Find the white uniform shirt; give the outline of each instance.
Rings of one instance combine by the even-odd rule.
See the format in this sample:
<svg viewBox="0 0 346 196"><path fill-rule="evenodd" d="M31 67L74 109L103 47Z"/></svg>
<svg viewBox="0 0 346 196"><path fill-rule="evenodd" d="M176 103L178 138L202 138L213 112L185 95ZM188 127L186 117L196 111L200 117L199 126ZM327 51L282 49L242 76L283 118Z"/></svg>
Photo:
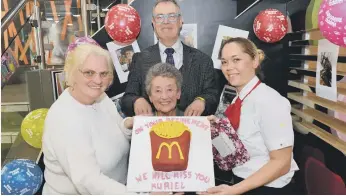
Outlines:
<svg viewBox="0 0 346 196"><path fill-rule="evenodd" d="M178 41L170 48L173 48L175 52L173 53L173 57L175 66L178 70L182 67L183 63L183 46L180 39L176 40ZM164 45L159 41L159 48L160 52L161 62L165 63L166 62L167 54L166 55L165 51L167 47Z"/></svg>
<svg viewBox="0 0 346 196"><path fill-rule="evenodd" d="M240 124L237 132L240 139L242 141L250 155L250 160L244 164L233 168L233 172L235 175L245 179L246 178L253 174L266 164L270 159L269 152L291 146L293 147L294 141L294 135L291 116L290 114L291 108L289 101L272 88L263 83L260 84L243 100L245 96L250 92L259 80L257 77L254 77L241 91L238 95L243 101L241 109ZM269 187L281 188L288 184L293 176L298 167L293 158L293 154L292 153L291 167L290 171L286 174L266 185ZM233 101L234 102L237 97L235 97Z"/></svg>
<svg viewBox="0 0 346 196"><path fill-rule="evenodd" d="M46 181L43 190L43 194L66 194L70 195L81 194L95 194L99 195L108 194L126 194L126 189L125 185L127 176L129 149L130 148L129 139L132 133L122 126L122 120L114 104L105 93L101 96L100 100L92 105L84 105L75 100L70 94L67 88L58 99L51 107L46 118L45 123L42 148L44 155L45 170L44 173Z"/></svg>

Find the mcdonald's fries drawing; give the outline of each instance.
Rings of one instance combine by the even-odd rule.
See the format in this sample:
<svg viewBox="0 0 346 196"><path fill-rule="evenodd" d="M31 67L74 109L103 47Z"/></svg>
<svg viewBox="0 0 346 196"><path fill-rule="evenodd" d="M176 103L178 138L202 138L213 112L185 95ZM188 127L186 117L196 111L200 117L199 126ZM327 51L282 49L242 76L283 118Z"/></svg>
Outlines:
<svg viewBox="0 0 346 196"><path fill-rule="evenodd" d="M155 125L151 128L150 135L151 140L152 160L153 169L156 171L164 171L168 172L173 171L181 171L186 170L188 164L189 150L190 146L191 132L188 127L181 122L171 121L164 121L166 122L161 122Z"/></svg>

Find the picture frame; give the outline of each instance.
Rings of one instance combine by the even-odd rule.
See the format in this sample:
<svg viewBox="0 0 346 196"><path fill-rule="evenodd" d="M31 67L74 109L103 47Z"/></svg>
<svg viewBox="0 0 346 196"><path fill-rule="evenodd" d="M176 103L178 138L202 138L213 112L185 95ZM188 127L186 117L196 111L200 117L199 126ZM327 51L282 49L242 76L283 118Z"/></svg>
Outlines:
<svg viewBox="0 0 346 196"><path fill-rule="evenodd" d="M219 52L223 43L228 39L234 37L239 37L248 38L249 32L244 30L234 28L221 25L219 25L215 42L212 54L212 59L214 64L214 68L216 69L220 69L221 67L221 62L219 54Z"/></svg>
<svg viewBox="0 0 346 196"><path fill-rule="evenodd" d="M119 79L120 83L124 83L127 82L130 67L129 67L132 61L132 57L134 53L140 52L140 49L136 40L132 44L126 45L119 45L114 42L109 42L106 44L111 56L115 69L116 72Z"/></svg>

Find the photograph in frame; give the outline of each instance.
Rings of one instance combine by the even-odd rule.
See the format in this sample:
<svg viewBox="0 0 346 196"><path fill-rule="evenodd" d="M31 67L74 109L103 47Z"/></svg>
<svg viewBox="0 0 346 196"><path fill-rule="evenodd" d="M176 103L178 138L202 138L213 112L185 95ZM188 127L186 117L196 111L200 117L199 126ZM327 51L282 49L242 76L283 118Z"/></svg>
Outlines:
<svg viewBox="0 0 346 196"><path fill-rule="evenodd" d="M57 76L58 73L62 73L64 71L62 70L55 70L51 71L51 77L53 92L53 97L55 102L58 98L60 94L59 93L59 84L56 82L58 81Z"/></svg>
<svg viewBox="0 0 346 196"><path fill-rule="evenodd" d="M180 32L180 36L179 37L182 42L186 45L195 48L197 48L198 41L197 36L197 24L183 24L182 28ZM154 43L155 45L158 41L158 40L154 31Z"/></svg>
<svg viewBox="0 0 346 196"><path fill-rule="evenodd" d="M249 32L243 30L225 26L221 25L219 25L219 26L216 38L214 45L212 56L212 59L214 64L214 68L216 69L220 69L221 67L221 62L219 54L220 49L223 43L228 39L235 37L239 37L248 38Z"/></svg>
<svg viewBox="0 0 346 196"><path fill-rule="evenodd" d="M57 95L59 97L67 87L65 77L65 73L63 72L58 72L60 73L55 73L55 79Z"/></svg>
<svg viewBox="0 0 346 196"><path fill-rule="evenodd" d="M133 54L140 51L137 41L136 41L132 43L132 44L124 46L117 45L116 43L112 42L107 43L107 47L112 59L115 69L116 72L119 79L120 83L124 83L127 82L129 71L130 65L132 60Z"/></svg>
<svg viewBox="0 0 346 196"><path fill-rule="evenodd" d="M337 65L339 50L339 46L332 43L326 39L318 40L318 48L316 72L316 95L323 98L333 101L337 102L337 90L336 79Z"/></svg>

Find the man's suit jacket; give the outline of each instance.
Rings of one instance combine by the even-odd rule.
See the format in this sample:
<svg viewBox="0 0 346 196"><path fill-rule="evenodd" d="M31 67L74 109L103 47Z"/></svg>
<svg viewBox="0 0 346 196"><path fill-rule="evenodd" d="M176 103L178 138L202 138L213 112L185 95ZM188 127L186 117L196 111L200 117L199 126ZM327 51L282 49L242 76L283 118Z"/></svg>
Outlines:
<svg viewBox="0 0 346 196"><path fill-rule="evenodd" d="M196 97L201 97L205 99L206 105L203 115L209 115L215 112L219 100L218 93L218 89L216 85L216 79L212 61L210 57L198 50L190 47L183 44L183 66L179 69L183 77L182 92L180 100L177 105L180 110L185 111L186 107L192 103ZM134 103L139 97L143 97L147 99L150 104L148 96L145 89L145 80L148 70L154 65L161 62L160 52L158 43L145 49L142 52L134 54L132 60L129 70L128 83L124 94L121 100L121 110L128 116L134 116Z"/></svg>

